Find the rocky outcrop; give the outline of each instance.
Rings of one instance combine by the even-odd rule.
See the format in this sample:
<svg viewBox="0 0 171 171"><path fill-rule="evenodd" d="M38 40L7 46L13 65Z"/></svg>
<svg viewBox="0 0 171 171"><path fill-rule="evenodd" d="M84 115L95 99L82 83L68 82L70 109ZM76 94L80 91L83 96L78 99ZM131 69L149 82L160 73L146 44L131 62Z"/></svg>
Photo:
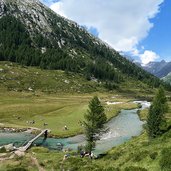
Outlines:
<svg viewBox="0 0 171 171"><path fill-rule="evenodd" d="M15 149L14 145L12 144L7 144L9 145L4 145L4 149L5 148L7 152L12 151Z"/></svg>

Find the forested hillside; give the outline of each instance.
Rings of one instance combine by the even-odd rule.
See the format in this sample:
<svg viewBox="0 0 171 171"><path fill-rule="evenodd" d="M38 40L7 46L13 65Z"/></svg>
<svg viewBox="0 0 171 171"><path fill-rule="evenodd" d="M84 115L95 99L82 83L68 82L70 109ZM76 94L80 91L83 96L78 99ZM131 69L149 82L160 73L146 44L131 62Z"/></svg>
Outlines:
<svg viewBox="0 0 171 171"><path fill-rule="evenodd" d="M125 80L130 78L141 81L153 87L157 87L161 82L159 79L148 73L126 59L117 52L101 41L89 34L86 30L75 23L64 18L56 14L36 0L31 2L26 0L22 1L5 0L1 2L0 27L0 61L10 61L19 63L23 65L32 66L38 66L43 69L53 69L57 70L59 69L83 74L89 81L94 77L103 81L109 81L115 84L119 84Z"/></svg>
<svg viewBox="0 0 171 171"><path fill-rule="evenodd" d="M169 74L161 79L165 82L166 82L166 83L171 85L171 73L169 73Z"/></svg>

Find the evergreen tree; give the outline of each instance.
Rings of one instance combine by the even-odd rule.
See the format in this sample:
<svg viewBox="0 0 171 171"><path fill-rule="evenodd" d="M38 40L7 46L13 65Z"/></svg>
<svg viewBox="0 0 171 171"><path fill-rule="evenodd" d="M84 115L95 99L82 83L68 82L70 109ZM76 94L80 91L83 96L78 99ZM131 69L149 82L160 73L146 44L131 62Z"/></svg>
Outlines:
<svg viewBox="0 0 171 171"><path fill-rule="evenodd" d="M87 79L91 79L92 76L103 82L113 82L116 84L123 82L127 78L132 78L136 80L140 80L146 84L150 85L152 87L158 87L162 82L157 78L145 71L140 68L128 60L124 58L118 53L111 49L107 46L100 43L94 43L94 39L83 29L73 24L72 27L68 26L68 22L57 16L51 13L50 15L53 20L48 22L52 28L52 33L44 32L40 33L36 30L33 31L34 34L30 33L28 27L24 24L17 18L9 14L6 15L0 18L0 60L8 61L17 62L23 65L34 66L39 66L44 69L61 69L61 70L84 74ZM46 52L42 53L42 48L46 48ZM76 53L72 55L73 48ZM171 86L167 85L168 90ZM60 47L61 43L63 44L62 48ZM113 89L111 85L111 89Z"/></svg>
<svg viewBox="0 0 171 171"><path fill-rule="evenodd" d="M165 94L163 87L160 86L160 87L156 93L155 97L154 98L153 102L149 110L149 112L147 120L147 128L148 134L150 138L154 138L162 134L161 127L161 125L164 121L164 115L168 110L167 100Z"/></svg>
<svg viewBox="0 0 171 171"><path fill-rule="evenodd" d="M84 125L86 138L87 142L87 146L86 146L88 151L91 152L95 147L96 142L104 132L108 131L107 130L104 125L106 123L107 119L107 118L104 112L104 109L99 100L97 96L95 96L89 103L89 108L86 114L85 113L85 118Z"/></svg>

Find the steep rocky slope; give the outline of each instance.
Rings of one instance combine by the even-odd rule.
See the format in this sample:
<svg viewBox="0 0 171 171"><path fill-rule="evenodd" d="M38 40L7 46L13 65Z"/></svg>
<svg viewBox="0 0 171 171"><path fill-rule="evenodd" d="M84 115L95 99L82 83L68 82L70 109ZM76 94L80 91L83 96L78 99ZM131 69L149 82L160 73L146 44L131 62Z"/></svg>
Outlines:
<svg viewBox="0 0 171 171"><path fill-rule="evenodd" d="M147 65L143 66L143 70L144 69L149 72L158 77L161 78L165 76L170 72L171 72L171 62L167 62L163 60L159 62L149 62Z"/></svg>
<svg viewBox="0 0 171 171"><path fill-rule="evenodd" d="M60 16L55 13L37 0L0 0L0 52L0 60L6 60L19 63L23 65L39 66L43 69L60 69L83 74L88 80L94 78L104 81L108 81L113 84L119 84L127 79L138 80L143 82L151 86L157 86L161 83L157 78L140 68L123 57L119 53L97 38L94 37L83 28L74 22Z"/></svg>

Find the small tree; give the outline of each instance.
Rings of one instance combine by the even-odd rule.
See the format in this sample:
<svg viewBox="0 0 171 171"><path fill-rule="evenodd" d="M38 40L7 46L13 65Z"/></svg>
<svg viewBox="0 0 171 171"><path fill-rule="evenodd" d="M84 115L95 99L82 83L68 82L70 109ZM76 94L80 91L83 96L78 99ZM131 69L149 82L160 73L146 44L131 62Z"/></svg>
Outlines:
<svg viewBox="0 0 171 171"><path fill-rule="evenodd" d="M106 123L107 119L107 118L104 112L104 109L99 100L97 96L95 96L89 103L89 108L86 114L85 113L85 117L84 126L85 132L87 143L86 149L90 152L95 148L96 142L100 138L103 133L107 131L107 130L104 125Z"/></svg>
<svg viewBox="0 0 171 171"><path fill-rule="evenodd" d="M148 134L150 138L154 138L161 134L162 133L161 129L161 125L164 121L164 115L168 110L167 97L166 99L165 93L163 87L160 87L156 93L155 97L154 98L151 106L149 110L147 121L147 128Z"/></svg>

